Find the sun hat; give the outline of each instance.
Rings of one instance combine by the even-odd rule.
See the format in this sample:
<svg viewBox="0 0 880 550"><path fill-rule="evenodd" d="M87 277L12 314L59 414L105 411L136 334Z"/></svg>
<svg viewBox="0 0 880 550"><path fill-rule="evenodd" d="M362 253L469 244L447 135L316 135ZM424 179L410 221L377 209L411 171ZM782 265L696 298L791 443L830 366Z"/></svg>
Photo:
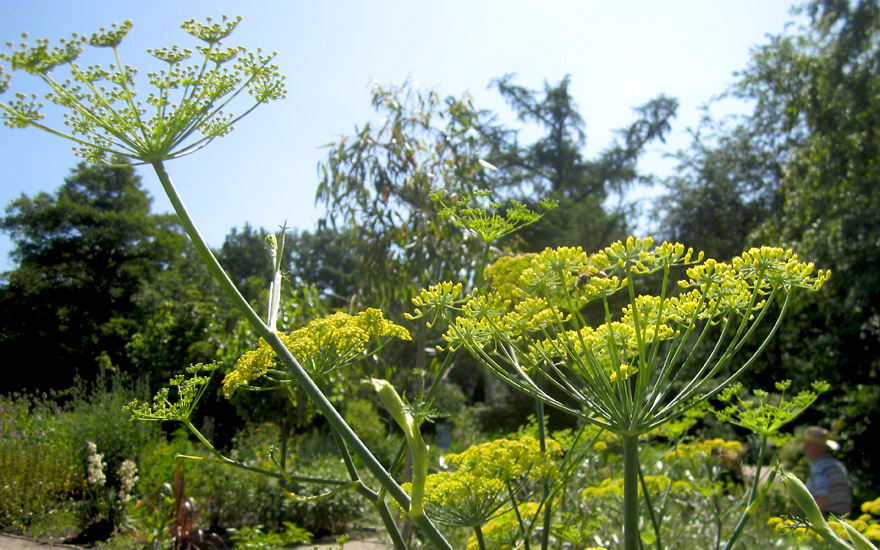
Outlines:
<svg viewBox="0 0 880 550"><path fill-rule="evenodd" d="M839 444L835 441L828 439L830 432L826 429L816 426L812 426L805 429L799 439L802 443L811 442L822 444L832 450L839 450Z"/></svg>

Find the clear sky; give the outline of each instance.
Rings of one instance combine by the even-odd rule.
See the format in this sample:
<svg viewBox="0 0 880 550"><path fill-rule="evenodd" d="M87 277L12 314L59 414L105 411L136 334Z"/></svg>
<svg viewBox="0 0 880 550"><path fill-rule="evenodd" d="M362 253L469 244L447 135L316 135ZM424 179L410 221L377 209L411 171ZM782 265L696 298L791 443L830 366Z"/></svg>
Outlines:
<svg viewBox="0 0 880 550"><path fill-rule="evenodd" d="M246 223L273 229L286 220L289 226L310 229L323 212L314 204L318 162L327 154L321 146L376 118L368 103L370 82L388 84L409 78L444 95L473 94L476 106L496 111L513 125L515 119L495 90L486 89L492 78L517 72L516 83L535 89L571 74L570 90L587 124L588 157L610 145L614 131L634 121L632 109L663 93L680 99L680 109L668 143L655 145L639 166L645 173L668 174L672 165L663 155L688 146L687 128L698 125L701 105L736 81L734 73L747 65L750 49L767 42L767 35L782 33L786 23L794 20L788 2L772 0L606 1L445 0L441 2L390 0L265 1L191 0L138 2L127 0L0 0L0 44L15 40L25 31L32 37L56 40L75 32L88 33L130 18L135 28L122 45L123 61L139 69L141 77L152 67L144 50L176 44L191 48L196 41L179 28L185 19L241 15L244 19L225 45L280 52L276 62L287 76L288 98L260 108L236 126L236 130L198 153L166 165L188 207L211 246L219 246L230 229ZM4 207L19 195L55 190L77 161L68 142L32 129L16 130L0 126L0 202ZM154 212L171 210L153 173L141 167L144 184L154 198ZM11 91L40 91L29 75L14 73ZM10 269L8 237L0 236L0 271ZM743 108L727 103L712 109L715 114Z"/></svg>

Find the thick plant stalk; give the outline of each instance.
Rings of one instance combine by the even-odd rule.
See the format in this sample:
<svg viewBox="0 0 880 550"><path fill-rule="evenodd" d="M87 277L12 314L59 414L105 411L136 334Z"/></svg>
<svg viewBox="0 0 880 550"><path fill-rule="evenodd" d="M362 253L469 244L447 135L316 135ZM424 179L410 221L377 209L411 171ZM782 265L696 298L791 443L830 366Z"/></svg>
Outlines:
<svg viewBox="0 0 880 550"><path fill-rule="evenodd" d="M212 252L194 224L161 161L152 161L152 165L175 211L202 259L225 292L231 297L235 306L245 317L254 329L269 345L288 369L296 381L326 418L333 429L363 462L365 466L393 499L408 510L410 506L410 498L384 468L345 421L304 369L291 354L275 332L265 324L242 296L214 256ZM417 524L436 548L444 550L453 550L427 516L422 516Z"/></svg>
<svg viewBox="0 0 880 550"><path fill-rule="evenodd" d="M413 523L421 528L425 534L437 548L450 548L446 540L436 530L425 512L425 485L428 473L428 450L421 436L418 423L406 408L402 400L393 387L387 381L379 379L372 379L371 383L386 408L404 432L410 451L412 462L412 497L406 510ZM425 528L430 525L430 529Z"/></svg>
<svg viewBox="0 0 880 550"><path fill-rule="evenodd" d="M624 485L624 550L640 550L639 518L639 494L638 490L639 476L638 435L623 435Z"/></svg>
<svg viewBox="0 0 880 550"><path fill-rule="evenodd" d="M450 351L437 371L437 372L423 399L424 403L430 403L432 398L436 395L440 383L452 364L452 359L454 355ZM393 475L397 475L404 463L404 459L409 446L408 442L405 439L394 458L388 471Z"/></svg>
<svg viewBox="0 0 880 550"><path fill-rule="evenodd" d="M474 529L475 536L477 540L479 549L482 550L486 550L486 546L484 536L481 528L478 524Z"/></svg>

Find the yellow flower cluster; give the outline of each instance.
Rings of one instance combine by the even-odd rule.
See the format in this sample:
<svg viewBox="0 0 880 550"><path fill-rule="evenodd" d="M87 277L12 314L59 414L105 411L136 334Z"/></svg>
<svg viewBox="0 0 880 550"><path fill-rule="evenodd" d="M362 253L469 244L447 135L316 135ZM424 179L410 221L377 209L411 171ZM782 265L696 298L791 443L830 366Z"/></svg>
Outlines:
<svg viewBox="0 0 880 550"><path fill-rule="evenodd" d="M719 438L689 443L681 444L668 454L672 458L685 459L707 457L712 456L734 459L742 454L744 450L743 445L737 441L727 441Z"/></svg>
<svg viewBox="0 0 880 550"><path fill-rule="evenodd" d="M869 515L863 515L858 518L850 520L845 520L845 522L856 529L860 533L870 540L875 541L880 541L880 524L874 518ZM828 521L829 525L841 538L848 539L849 537L844 528L839 521Z"/></svg>
<svg viewBox="0 0 880 550"><path fill-rule="evenodd" d="M685 248L682 244L665 242L651 250L654 243L653 239L649 237L643 239L639 238L628 237L625 243L619 241L607 247L597 255L596 261L603 261L611 268L619 269L626 273L646 274L662 269L667 270L674 265L686 265L701 261L703 257L703 252L698 253L697 259L693 260L693 248Z"/></svg>
<svg viewBox="0 0 880 550"><path fill-rule="evenodd" d="M811 263L801 263L791 250L764 246L760 248L753 248L736 257L728 264L717 262L711 259L686 271L690 281L680 281L679 285L685 288L699 288L713 306L717 304L722 311L733 309L743 310L751 301L752 296L756 293L765 293L774 288L780 288L787 291L794 287L798 287L819 290L830 276L830 271L819 270L814 276L815 266ZM764 301L757 301L753 307L759 309L764 306Z"/></svg>
<svg viewBox="0 0 880 550"><path fill-rule="evenodd" d="M427 316L428 315L433 315L432 321L427 322L428 326L432 326L438 317L447 309L453 309L457 303L462 301L460 297L462 290L462 283L454 284L450 282L443 282L422 290L412 301L416 308L412 314L404 314L410 320Z"/></svg>
<svg viewBox="0 0 880 550"><path fill-rule="evenodd" d="M861 509L864 514L871 514L880 517L880 498L874 499L876 500L866 502L861 505Z"/></svg>
<svg viewBox="0 0 880 550"><path fill-rule="evenodd" d="M558 359L571 359L572 355L590 354L612 374L618 368L609 363L611 355L623 352L618 361L627 364L639 349L638 337L644 342L672 340L699 320L714 320L734 311L753 315L766 304L755 292L764 293L770 283L819 287L828 275L821 272L813 279L810 264L799 264L795 255L785 251L766 247L749 251L728 264L708 260L687 270L688 280L678 283L689 291L675 297L637 296L634 303L626 306L620 319L593 329L586 329L542 341L539 335L554 333L572 318L560 312L578 310L593 299L606 298L627 284L614 273L648 273L676 265L690 265L703 258L680 244L664 243L652 249L653 240L629 238L625 243L618 242L590 257L580 248L545 249L542 253L502 258L487 268L486 274L493 282L493 292L466 297L461 317L457 318L445 336L453 350L459 347L482 348L494 342L516 342L536 333L527 357L535 365ZM432 287L415 300L417 306L450 307L452 301L457 301L460 289ZM611 344L622 349L612 351Z"/></svg>
<svg viewBox="0 0 880 550"><path fill-rule="evenodd" d="M880 518L880 497L874 500L865 502L861 505L861 510L863 514L853 521L847 520L848 523L854 527L867 538L873 541L880 541L880 521L876 518ZM833 524L838 522L828 522L834 528Z"/></svg>
<svg viewBox="0 0 880 550"><path fill-rule="evenodd" d="M506 299L513 301L520 298L523 293L521 289L523 285L522 278L522 273L530 266L532 261L537 255L536 253L527 253L514 256L503 256L487 267L484 271L484 277L491 279L493 288Z"/></svg>
<svg viewBox="0 0 880 550"><path fill-rule="evenodd" d="M582 499L589 501L598 501L610 499L618 499L623 498L624 492L624 480L621 478L606 478L599 486L589 487L581 493ZM691 483L683 481L672 481L668 476L662 475L655 476L645 476L644 481L649 492L653 495L665 493L667 489L671 486L670 493L677 496L685 495L693 491L693 487ZM639 484L639 495L643 497L643 490L641 484Z"/></svg>
<svg viewBox="0 0 880 550"><path fill-rule="evenodd" d="M789 287L801 287L816 290L821 288L830 275L830 271L819 270L813 278L812 274L815 270L814 263L801 263L792 251L772 247L765 246L758 248L752 248L735 258L731 262L732 266L748 279L754 282L762 278L768 280L768 285Z"/></svg>
<svg viewBox="0 0 880 550"><path fill-rule="evenodd" d="M520 282L525 284L520 288L530 294L535 293L544 294L555 289L571 289L579 274L586 272L590 264L589 256L580 248L561 247L555 249L547 248L533 258L528 267L520 274Z"/></svg>
<svg viewBox="0 0 880 550"><path fill-rule="evenodd" d="M508 480L526 477L532 480L555 479L560 475L555 459L563 455L562 447L555 441L546 439L547 451L541 452L539 440L526 436L516 440L500 439L471 447L462 453L450 454L445 457L446 463L457 468L456 472L471 472L483 477L491 477Z"/></svg>
<svg viewBox="0 0 880 550"><path fill-rule="evenodd" d="M805 526L792 520L779 517L772 517L767 521L767 525L773 528L777 533L781 533L795 538L798 544L807 544L813 541L818 536Z"/></svg>
<svg viewBox="0 0 880 550"><path fill-rule="evenodd" d="M508 499L510 490L519 490L527 480L537 481L557 478L560 474L555 460L562 455L562 447L554 440L547 440L547 452L541 452L539 442L530 436L515 440L501 439L471 447L462 453L446 455L445 462L456 469L451 472L442 472L428 476L425 485L426 508L429 515L439 522L447 525L473 527L482 525L498 511ZM410 490L410 485L406 484L403 489Z"/></svg>
<svg viewBox="0 0 880 550"><path fill-rule="evenodd" d="M502 495L506 490L505 481L499 478L484 477L472 472L441 472L427 476L425 487L428 514L433 516L441 522L452 525L467 526L481 525L497 508L498 501L504 501ZM403 487L409 491L408 484Z"/></svg>
<svg viewBox="0 0 880 550"><path fill-rule="evenodd" d="M579 248L549 248L539 253L500 259L484 271L491 285L461 299L443 294L430 298L445 310L449 324L444 337L450 349L466 348L497 375L523 392L584 417L587 410L606 419L602 426L622 430L634 424L657 426L676 409L667 405L655 416L658 398L674 397L670 380L678 377L676 366L694 367L687 343L701 340L700 324L733 324L733 330L723 330L720 337L726 341L719 358L699 371L693 385L679 397L687 401L696 396L694 388L707 384L715 374L712 368L721 368L753 332L751 324L762 319L768 301L788 294L793 287L820 288L829 273L815 270L811 264L801 263L791 251L768 247L751 249L727 263L718 262L677 243L654 244L652 238L619 241L591 256ZM532 379L540 373L580 406L571 408L541 389ZM583 310L591 300L600 300L604 309L604 323L588 326ZM663 272L660 295L639 294L643 286L640 276ZM630 300L616 317L612 312L609 297L623 289L629 290ZM684 291L671 297L668 286L677 283ZM648 397L656 401L652 404L630 402ZM671 275L676 265L675 275L685 274L679 281ZM422 296L417 305L428 302Z"/></svg>
<svg viewBox="0 0 880 550"><path fill-rule="evenodd" d="M279 334L280 339L298 362L313 376L318 376L345 365L367 353L367 344L374 338L395 337L410 341L411 337L406 329L384 318L382 311L377 309L368 309L355 316L342 313L337 313L311 322L306 326L286 334ZM237 362L235 369L223 379L223 394L229 399L236 389L264 376L277 362L277 356L262 338L256 350L247 351Z"/></svg>
<svg viewBox="0 0 880 550"><path fill-rule="evenodd" d="M517 511L511 508L497 516L482 527L482 531L486 550L513 550L518 547L519 538L521 534L520 524L517 515ZM519 513L527 522L539 512L541 505L531 502L526 502L519 505ZM481 550L476 535L472 535L467 541L467 550Z"/></svg>
<svg viewBox="0 0 880 550"><path fill-rule="evenodd" d="M520 538L521 533L520 524L515 510L511 508L496 517L484 525L482 529L486 550L514 550L523 547ZM529 519L535 517L541 509L539 504L531 502L520 503L518 509L520 514L528 524ZM468 539L467 550L479 550L480 546L475 534ZM604 547L588 547L583 550L608 550Z"/></svg>

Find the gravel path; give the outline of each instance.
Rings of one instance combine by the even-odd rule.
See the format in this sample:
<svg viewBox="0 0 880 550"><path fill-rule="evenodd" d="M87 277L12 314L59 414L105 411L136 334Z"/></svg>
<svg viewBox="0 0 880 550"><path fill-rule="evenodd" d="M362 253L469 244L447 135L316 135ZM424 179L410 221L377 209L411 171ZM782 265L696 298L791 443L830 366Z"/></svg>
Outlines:
<svg viewBox="0 0 880 550"><path fill-rule="evenodd" d="M38 541L21 537L9 535L0 535L0 550L83 550L84 547ZM392 545L381 542L374 533L358 537L361 540L353 540L344 544L344 550L390 550ZM311 545L297 547L298 550L310 550L316 548L320 550L328 550L339 546L332 540L316 541Z"/></svg>
<svg viewBox="0 0 880 550"><path fill-rule="evenodd" d="M31 539L10 535L0 535L0 550L82 550L82 547L60 544L36 541Z"/></svg>

